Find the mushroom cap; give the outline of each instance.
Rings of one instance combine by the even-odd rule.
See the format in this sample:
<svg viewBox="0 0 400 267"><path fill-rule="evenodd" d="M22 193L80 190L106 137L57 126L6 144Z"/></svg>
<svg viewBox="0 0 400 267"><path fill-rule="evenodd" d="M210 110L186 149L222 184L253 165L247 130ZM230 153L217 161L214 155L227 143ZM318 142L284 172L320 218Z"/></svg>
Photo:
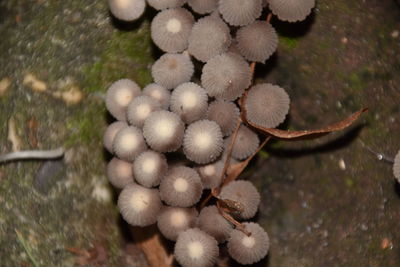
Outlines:
<svg viewBox="0 0 400 267"><path fill-rule="evenodd" d="M396 156L395 156L393 168L393 173L395 177L399 182L400 184L400 150L399 150Z"/></svg>
<svg viewBox="0 0 400 267"><path fill-rule="evenodd" d="M155 83L151 83L144 87L143 92L142 90L143 95L146 95L154 99L158 102L159 102L162 108L164 109L168 109L169 105L170 97L170 91L165 88L162 86Z"/></svg>
<svg viewBox="0 0 400 267"><path fill-rule="evenodd" d="M108 3L111 13L118 19L126 21L132 21L140 17L144 12L146 5L146 4L145 0L108 0Z"/></svg>
<svg viewBox="0 0 400 267"><path fill-rule="evenodd" d="M142 227L150 225L157 221L157 217L162 206L161 199L160 201L159 193L157 189L149 189L141 186L134 183L131 183L124 187L120 194L118 198L118 206L122 216L130 225L135 226L140 226Z"/></svg>
<svg viewBox="0 0 400 267"><path fill-rule="evenodd" d="M224 53L211 59L204 65L201 80L203 88L207 91L208 95L214 97L230 101L232 101L241 96L250 85L252 76L250 66L240 55L233 53Z"/></svg>
<svg viewBox="0 0 400 267"><path fill-rule="evenodd" d="M154 43L162 50L166 52L172 53L181 52L188 47L188 40L192 27L194 23L194 17L190 12L183 8L175 8L161 11L156 15L152 21L151 26L151 37Z"/></svg>
<svg viewBox="0 0 400 267"><path fill-rule="evenodd" d="M242 160L247 158L257 151L257 150L259 146L259 139L257 134L252 130L246 126L242 124L239 128L234 145L233 144L232 154L231 154L235 159ZM229 146L233 137L233 135L232 135L225 140L225 147Z"/></svg>
<svg viewBox="0 0 400 267"><path fill-rule="evenodd" d="M160 214L158 215L157 224L158 228L165 238L170 240L175 241L180 233L190 228L195 227L197 220L198 213L195 208L184 208L178 207L164 206L161 210Z"/></svg>
<svg viewBox="0 0 400 267"><path fill-rule="evenodd" d="M197 120L202 119L205 115L208 105L208 98L207 94L203 88L196 84L191 82L187 82L180 85L174 89L171 95L170 106L171 111L178 114L185 123L190 123Z"/></svg>
<svg viewBox="0 0 400 267"><path fill-rule="evenodd" d="M131 183L135 180L134 179L132 171L132 164L129 162L124 161L119 159L115 157L113 157L107 166L107 176L110 183L115 187L119 189L123 188L130 183Z"/></svg>
<svg viewBox="0 0 400 267"><path fill-rule="evenodd" d="M264 21L256 21L248 25L239 29L236 34L237 47L243 57L250 61L254 61L263 63L276 51L278 44L278 37L275 30L271 25L271 24Z"/></svg>
<svg viewBox="0 0 400 267"><path fill-rule="evenodd" d="M228 199L240 203L243 208L243 211L239 213L236 217L242 219L248 219L253 218L256 213L258 209L260 202L260 194L252 183L248 181L240 180L236 180L238 181L233 181L229 183L223 187L219 196L222 199Z"/></svg>
<svg viewBox="0 0 400 267"><path fill-rule="evenodd" d="M216 240L212 237L197 228L193 228L185 231L179 234L174 250L174 255L179 264L185 267L212 267L216 261L219 253L218 244Z"/></svg>
<svg viewBox="0 0 400 267"><path fill-rule="evenodd" d="M188 167L181 166L179 167L171 167L165 177L161 181L159 189L160 191L160 196L163 201L169 205L173 206L182 207L189 207L197 203L201 196L203 188L201 182L201 180L197 172L193 169Z"/></svg>
<svg viewBox="0 0 400 267"><path fill-rule="evenodd" d="M219 11L222 15L223 19L228 23L233 26L243 26L251 23L261 15L262 9L262 0L242 1L244 0L220 0L219 3L219 8L218 6Z"/></svg>
<svg viewBox="0 0 400 267"><path fill-rule="evenodd" d="M148 188L159 185L160 181L167 171L168 167L167 160L164 154L162 154L154 151L148 150L142 153L134 160L132 168L133 172L136 182Z"/></svg>
<svg viewBox="0 0 400 267"><path fill-rule="evenodd" d="M184 124L177 114L164 110L153 112L146 120L143 127L143 135L146 140L148 145L154 150L160 152L170 152L175 151L181 147L182 143L185 126L184 128Z"/></svg>
<svg viewBox="0 0 400 267"><path fill-rule="evenodd" d="M131 162L141 153L147 149L146 143L143 137L142 131L138 128L133 126L129 126L120 130L116 135L114 139L113 145L113 149L118 158L127 161Z"/></svg>
<svg viewBox="0 0 400 267"><path fill-rule="evenodd" d="M207 61L215 56L225 52L231 44L231 39L230 30L226 23L222 21L219 17L211 15L200 19L194 24L191 32L189 38L188 52L192 55L197 59L203 62L207 62Z"/></svg>
<svg viewBox="0 0 400 267"><path fill-rule="evenodd" d="M113 83L108 89L106 95L106 105L107 109L113 117L114 116L117 120L126 121L126 109L128 105L136 96L140 95L140 88L134 81L127 79L122 79Z"/></svg>
<svg viewBox="0 0 400 267"><path fill-rule="evenodd" d="M248 236L241 231L236 229L232 231L227 246L228 248L228 252L232 258L241 264L252 264L257 262L264 258L267 254L269 249L269 239L268 235L261 226L255 223L250 222L248 223L243 223L246 230L252 234Z"/></svg>
<svg viewBox="0 0 400 267"><path fill-rule="evenodd" d="M205 14L210 13L217 9L218 5L218 0L188 0L187 2L190 7L191 7L193 11L199 14Z"/></svg>
<svg viewBox="0 0 400 267"><path fill-rule="evenodd" d="M312 8L314 8L315 4L315 0L269 0L269 7L273 14L275 14L281 20L291 22L295 22L304 20L311 12Z"/></svg>
<svg viewBox="0 0 400 267"><path fill-rule="evenodd" d="M112 145L116 134L117 134L119 130L128 126L128 124L124 121L118 121L111 123L107 128L104 134L103 139L103 144L107 151L111 153L114 153Z"/></svg>
<svg viewBox="0 0 400 267"><path fill-rule="evenodd" d="M219 213L218 208L214 205L203 208L201 211L198 218L198 225L200 229L213 237L220 243L225 242L229 238L230 234L233 229L233 225L229 222Z"/></svg>
<svg viewBox="0 0 400 267"><path fill-rule="evenodd" d="M222 134L221 130L219 126L216 122L208 120L201 120L193 123L188 126L185 132L183 143L183 151L187 158L199 164L205 164L213 161L222 153L223 147L223 141Z"/></svg>
<svg viewBox="0 0 400 267"><path fill-rule="evenodd" d="M218 99L209 104L207 112L207 119L214 121L219 125L224 136L229 136L234 130L237 124L239 118L240 112L239 108L237 107L235 103L228 101Z"/></svg>
<svg viewBox="0 0 400 267"><path fill-rule="evenodd" d="M167 89L171 89L176 87L182 83L189 82L192 76L194 71L194 67L192 62L189 56L185 54L172 54L166 53L157 60L153 65L151 70L154 81Z"/></svg>
<svg viewBox="0 0 400 267"><path fill-rule="evenodd" d="M131 101L127 108L127 116L128 122L134 126L141 128L143 127L144 123L144 122L151 113L162 108L159 102L150 97L145 95L142 95L137 97Z"/></svg>
<svg viewBox="0 0 400 267"><path fill-rule="evenodd" d="M278 86L266 83L262 83L253 86L248 92L245 103L246 115L247 119L251 122L266 128L273 128L277 126L285 120L285 118L289 111L290 103L290 99L288 95L283 88Z"/></svg>
<svg viewBox="0 0 400 267"><path fill-rule="evenodd" d="M186 3L187 0L147 0L147 3L151 6L157 10L161 10L169 8L174 8L182 6Z"/></svg>
<svg viewBox="0 0 400 267"><path fill-rule="evenodd" d="M201 178L202 183L204 188L206 189L210 189L218 187L221 183L223 178L222 173L224 165L224 163L222 160L218 160L218 161L205 165L200 166L196 168Z"/></svg>

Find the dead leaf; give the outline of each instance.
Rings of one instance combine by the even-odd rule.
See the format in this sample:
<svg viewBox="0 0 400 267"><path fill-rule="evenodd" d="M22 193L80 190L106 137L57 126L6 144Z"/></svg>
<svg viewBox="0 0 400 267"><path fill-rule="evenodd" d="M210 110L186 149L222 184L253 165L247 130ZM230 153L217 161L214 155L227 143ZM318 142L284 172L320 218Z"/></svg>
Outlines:
<svg viewBox="0 0 400 267"><path fill-rule="evenodd" d="M172 266L174 257L171 253L169 256L164 246L161 242L160 234L158 230L154 225L150 227L130 227L131 232L135 241L145 254L150 266L159 267L168 267Z"/></svg>
<svg viewBox="0 0 400 267"><path fill-rule="evenodd" d="M297 140L317 138L330 133L333 132L342 130L348 127L358 119L362 113L367 111L369 109L365 108L354 113L352 115L345 119L336 123L329 125L320 129L312 130L291 131L283 130L272 128L266 128L259 125L251 122L247 120L246 112L244 104L246 100L247 93L240 99L240 104L242 112L242 118L246 123L255 128L266 134L270 135L275 138L279 139L288 140Z"/></svg>
<svg viewBox="0 0 400 267"><path fill-rule="evenodd" d="M227 171L227 176L222 186L221 187L234 180L242 173L252 159L265 145L271 138L269 135L265 140L254 153L245 160L241 162L234 164L230 166L229 167Z"/></svg>

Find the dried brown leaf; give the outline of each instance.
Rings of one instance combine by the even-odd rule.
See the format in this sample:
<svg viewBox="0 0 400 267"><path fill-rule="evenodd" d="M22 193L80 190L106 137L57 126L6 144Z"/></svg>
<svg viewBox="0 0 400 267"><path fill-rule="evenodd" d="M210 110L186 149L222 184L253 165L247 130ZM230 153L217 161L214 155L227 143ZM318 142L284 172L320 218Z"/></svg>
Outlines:
<svg viewBox="0 0 400 267"><path fill-rule="evenodd" d="M161 241L160 233L154 225L149 227L130 227L131 232L135 240L138 245L143 251L148 261L150 266L159 267L168 267L172 266L173 260L173 255L171 254L169 255Z"/></svg>
<svg viewBox="0 0 400 267"><path fill-rule="evenodd" d="M338 122L319 129L311 130L290 131L277 129L273 128L266 128L259 125L251 122L247 120L246 112L244 103L246 102L247 92L240 101L240 104L242 112L242 120L254 128L255 128L266 134L270 135L276 139L291 140L296 140L311 139L320 137L329 133L342 130L348 127L358 119L362 113L367 111L367 108L362 109L354 113L350 116L343 120Z"/></svg>
<svg viewBox="0 0 400 267"><path fill-rule="evenodd" d="M265 140L254 153L245 160L241 162L231 165L229 167L227 171L227 176L222 186L236 179L244 170L247 166L251 160L264 146L271 138L270 136L265 139Z"/></svg>

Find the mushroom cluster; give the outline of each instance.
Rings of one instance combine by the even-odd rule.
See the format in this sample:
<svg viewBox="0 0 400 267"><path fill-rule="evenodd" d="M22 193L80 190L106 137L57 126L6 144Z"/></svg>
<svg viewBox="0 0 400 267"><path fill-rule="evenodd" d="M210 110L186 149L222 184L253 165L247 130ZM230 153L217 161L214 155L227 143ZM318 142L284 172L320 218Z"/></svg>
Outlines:
<svg viewBox="0 0 400 267"><path fill-rule="evenodd" d="M219 254L219 246L226 242L228 251L233 259L242 264L251 264L259 261L267 255L269 247L269 237L261 225L251 222L242 222L255 216L260 202L260 194L251 182L242 180L226 181L228 165L235 165L257 153L260 143L258 133L250 126L243 123L241 117L245 108L247 121L268 128L275 128L283 122L289 110L290 98L283 88L269 83L252 84L253 71L250 62L264 63L277 50L278 38L276 32L268 20L261 20L260 16L266 6L280 19L291 22L305 19L314 5L314 0L251 0L108 0L111 12L117 19L129 21L139 18L148 5L159 11L151 23L151 37L155 45L165 53L152 65L151 72L154 82L141 89L136 82L126 79L117 80L107 89L106 102L107 111L117 120L109 125L104 135L104 147L114 156L107 166L107 176L112 185L121 190L118 200L118 206L123 218L132 226L145 226L156 224L164 237L175 242L174 258L183 266L213 266ZM205 191L210 189L217 200L215 205L199 205ZM202 68L200 75L196 78L194 65ZM239 100L245 96L245 101L239 105Z"/></svg>

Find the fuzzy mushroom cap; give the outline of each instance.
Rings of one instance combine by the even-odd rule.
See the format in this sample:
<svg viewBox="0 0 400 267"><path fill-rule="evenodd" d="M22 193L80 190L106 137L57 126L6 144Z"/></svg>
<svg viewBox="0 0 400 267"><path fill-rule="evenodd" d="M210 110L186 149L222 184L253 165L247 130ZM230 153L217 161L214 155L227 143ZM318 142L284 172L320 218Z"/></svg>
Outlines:
<svg viewBox="0 0 400 267"><path fill-rule="evenodd" d="M222 173L224 165L224 162L221 160L216 161L216 162L198 167L197 166L197 170L201 178L202 183L204 188L206 189L210 189L218 187L221 183L223 178Z"/></svg>
<svg viewBox="0 0 400 267"><path fill-rule="evenodd" d="M162 86L155 83L152 83L144 87L142 94L150 97L159 102L159 103L163 109L168 109L169 105L170 97L170 91L165 88Z"/></svg>
<svg viewBox="0 0 400 267"><path fill-rule="evenodd" d="M315 0L269 0L269 7L273 14L277 15L280 20L291 22L295 22L304 20L311 12L312 8L314 8L315 4Z"/></svg>
<svg viewBox="0 0 400 267"><path fill-rule="evenodd" d="M154 43L162 50L166 52L172 53L181 52L188 47L188 40L192 27L194 23L194 17L190 12L183 8L177 8L173 9L169 9L159 12L154 18L151 24L151 36Z"/></svg>
<svg viewBox="0 0 400 267"><path fill-rule="evenodd" d="M140 17L144 12L146 5L146 4L145 0L108 0L109 7L112 14L118 19L126 21L131 21L136 19Z"/></svg>
<svg viewBox="0 0 400 267"><path fill-rule="evenodd" d="M146 140L149 146L154 150L160 152L169 152L176 151L182 144L183 137L184 131L184 124L177 114L171 112L162 110L153 112L146 120L143 127L143 133Z"/></svg>
<svg viewBox="0 0 400 267"><path fill-rule="evenodd" d="M198 213L195 208L185 208L165 206L164 207L159 215L157 220L157 224L158 228L165 238L170 240L175 241L180 233L190 228L195 227L197 220Z"/></svg>
<svg viewBox="0 0 400 267"><path fill-rule="evenodd" d="M237 180L239 181L234 181L229 183L222 188L220 195L219 195L221 199L228 199L240 203L243 209L236 217L243 219L249 219L253 217L256 213L258 209L260 202L260 195L256 188L251 182L242 180Z"/></svg>
<svg viewBox="0 0 400 267"><path fill-rule="evenodd" d="M106 96L106 105L107 109L110 113L112 115L118 120L122 121L126 121L126 109L128 105L136 96L140 95L140 88L135 82L128 79L122 79L115 82L108 88Z"/></svg>
<svg viewBox="0 0 400 267"><path fill-rule="evenodd" d="M285 120L285 118L289 111L290 103L290 99L288 95L283 88L278 86L266 83L253 86L249 91L245 102L246 116L249 121L256 124L266 128L273 128L277 126Z"/></svg>
<svg viewBox="0 0 400 267"><path fill-rule="evenodd" d="M195 12L199 14L205 14L210 13L217 9L218 5L218 0L187 0L188 4L192 9Z"/></svg>
<svg viewBox="0 0 400 267"><path fill-rule="evenodd" d="M394 160L393 171L393 173L395 177L399 182L400 184L400 149L396 156Z"/></svg>
<svg viewBox="0 0 400 267"><path fill-rule="evenodd" d="M161 109L159 102L148 96L143 95L137 97L131 101L127 108L127 116L128 122L134 126L141 128L143 127L144 122L151 113L157 110Z"/></svg>
<svg viewBox="0 0 400 267"><path fill-rule="evenodd" d="M194 71L194 67L192 62L189 56L185 54L169 54L167 53L160 57L153 65L151 70L154 81L167 89L171 89L176 87L182 83L189 82L192 76Z"/></svg>
<svg viewBox="0 0 400 267"><path fill-rule="evenodd" d="M223 147L223 141L222 134L221 130L219 126L216 122L208 120L201 120L193 123L189 125L186 131L184 136L183 147L183 151L187 158L199 164L205 164L213 161L222 153Z"/></svg>
<svg viewBox="0 0 400 267"><path fill-rule="evenodd" d="M169 205L173 206L182 207L189 207L197 203L201 196L203 188L201 182L201 180L198 174L194 169L187 167L180 166L182 167L172 167L167 174L161 181L160 186L160 196L163 201Z"/></svg>
<svg viewBox="0 0 400 267"><path fill-rule="evenodd" d="M251 72L249 64L240 55L233 53L224 53L226 54L219 55L211 59L204 65L201 77L202 86L207 92L209 96L220 98L225 100L232 101L239 97L244 93L245 89L249 87L251 82Z"/></svg>
<svg viewBox="0 0 400 267"><path fill-rule="evenodd" d="M130 183L134 181L132 170L132 164L129 162L124 161L114 157L110 161L107 166L107 176L110 183L115 187L119 189L123 188Z"/></svg>
<svg viewBox="0 0 400 267"><path fill-rule="evenodd" d="M112 145L116 134L117 134L119 130L128 126L128 125L126 122L122 121L117 121L112 123L107 127L107 128L104 134L103 139L103 144L104 146L110 153L114 153Z"/></svg>
<svg viewBox="0 0 400 267"><path fill-rule="evenodd" d="M207 61L215 56L225 52L231 44L231 37L229 27L219 17L213 16L208 16L198 20L194 25L190 34L189 41L188 52L192 55L197 59L203 62L207 62Z"/></svg>
<svg viewBox="0 0 400 267"><path fill-rule="evenodd" d="M230 256L234 259L241 264L252 264L257 262L264 258L267 254L269 249L269 239L268 235L260 225L255 223L249 222L251 223L243 223L246 230L252 234L248 236L241 231L236 229L232 231L227 245Z"/></svg>
<svg viewBox="0 0 400 267"><path fill-rule="evenodd" d="M138 128L133 126L129 126L122 129L117 133L114 139L113 145L113 149L118 158L131 162L141 153L147 149L146 143L143 137L142 131Z"/></svg>
<svg viewBox="0 0 400 267"><path fill-rule="evenodd" d="M243 26L251 23L261 15L262 9L262 0L242 1L244 0L219 0L219 11L222 15L223 19L228 23L233 26Z"/></svg>
<svg viewBox="0 0 400 267"><path fill-rule="evenodd" d="M247 158L254 153L255 153L258 148L259 144L259 139L256 133L246 126L242 125L239 128L234 145L233 146L232 152L231 156L239 160L242 160ZM225 144L226 147L230 145L233 135L226 139Z"/></svg>
<svg viewBox="0 0 400 267"><path fill-rule="evenodd" d="M208 105L208 98L207 94L203 88L196 84L191 82L180 84L171 94L170 107L171 111L179 115L185 123L190 123L197 120L202 119L205 115Z"/></svg>
<svg viewBox="0 0 400 267"><path fill-rule="evenodd" d="M186 0L147 0L147 3L154 8L158 10L161 10L169 8L174 8L182 6L186 3Z"/></svg>
<svg viewBox="0 0 400 267"><path fill-rule="evenodd" d="M149 150L140 154L135 160L132 167L134 176L136 181L140 184L148 188L159 185L161 179L165 174L167 172L168 166L166 157L162 154L154 151Z"/></svg>
<svg viewBox="0 0 400 267"><path fill-rule="evenodd" d="M233 225L226 220L219 212L217 207L213 205L214 206L209 206L202 209L198 218L198 225L201 230L214 237L219 243L223 243L229 238L230 234L233 229Z"/></svg>
<svg viewBox="0 0 400 267"><path fill-rule="evenodd" d="M118 201L118 206L124 220L128 222L131 226L140 226L142 227L150 225L157 221L157 217L159 213L162 206L161 199L160 201L159 193L157 189L149 189L141 186L134 183L132 183L124 187L119 196Z"/></svg>
<svg viewBox="0 0 400 267"><path fill-rule="evenodd" d="M239 108L237 107L235 103L229 101L221 100L214 100L209 106L207 112L207 119L214 121L219 125L224 136L229 136L234 130L237 124L239 118L240 112Z"/></svg>
<svg viewBox="0 0 400 267"><path fill-rule="evenodd" d="M212 267L215 263L219 254L218 244L216 240L212 237L197 228L193 228L185 231L179 234L176 244L175 243L174 255L179 264L185 267Z"/></svg>
<svg viewBox="0 0 400 267"><path fill-rule="evenodd" d="M250 61L254 61L263 63L276 51L278 44L278 37L275 30L271 25L271 24L264 21L256 21L251 24L241 28L237 32L236 37L237 43L237 47L243 57Z"/></svg>

